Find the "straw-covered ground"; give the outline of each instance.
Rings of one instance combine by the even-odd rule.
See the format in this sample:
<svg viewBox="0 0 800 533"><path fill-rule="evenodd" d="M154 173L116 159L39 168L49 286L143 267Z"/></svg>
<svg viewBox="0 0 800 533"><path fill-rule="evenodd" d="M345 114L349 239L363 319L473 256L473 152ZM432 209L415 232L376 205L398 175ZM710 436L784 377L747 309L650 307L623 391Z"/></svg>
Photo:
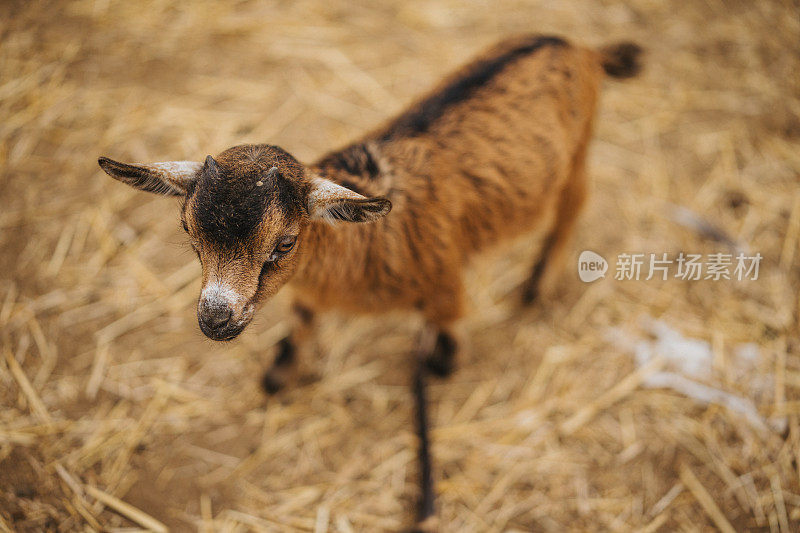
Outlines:
<svg viewBox="0 0 800 533"><path fill-rule="evenodd" d="M202 158L241 142L270 142L309 162L386 119L453 67L495 40L519 32L559 33L592 45L633 38L647 48L646 70L638 79L606 82L590 162L592 192L558 298L523 309L518 292L537 242L533 237L474 265L471 278L470 351L451 380L433 383L430 392L439 511L443 531L598 531L797 530L800 519L800 361L798 291L800 287L800 7L796 1L599 2L445 1L338 2L310 0L263 2L2 2L0 20L0 530L128 530L138 528L216 531L395 531L410 523L417 478L408 364L419 322L412 317L326 317L318 333L318 379L266 400L257 383L285 329L286 295L268 303L248 331L233 344L214 344L199 333L195 317L199 267L180 231L175 200L137 193L100 173L97 155L137 161ZM757 281L614 280L616 257L622 252L733 253L734 246L763 256ZM579 250L596 250L612 263L605 279L584 285L574 272ZM652 337L659 326L698 343ZM634 357L650 347L657 357L640 366ZM688 372L693 361L707 372Z"/></svg>

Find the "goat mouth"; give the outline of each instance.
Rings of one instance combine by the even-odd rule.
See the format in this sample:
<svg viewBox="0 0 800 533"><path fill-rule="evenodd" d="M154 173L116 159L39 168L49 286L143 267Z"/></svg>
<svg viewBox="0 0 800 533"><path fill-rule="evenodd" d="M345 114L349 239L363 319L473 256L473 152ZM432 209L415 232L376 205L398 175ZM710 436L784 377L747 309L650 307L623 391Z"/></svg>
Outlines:
<svg viewBox="0 0 800 533"><path fill-rule="evenodd" d="M249 320L244 320L227 326L218 330L212 329L205 325L202 320L198 320L198 323L203 334L210 339L216 341L230 341L236 338L245 328L249 324Z"/></svg>
<svg viewBox="0 0 800 533"><path fill-rule="evenodd" d="M255 310L255 303L249 302L239 315L237 320L233 320L220 328L214 329L205 324L198 313L198 323L201 330L205 336L212 340L223 342L230 341L239 336L252 320Z"/></svg>

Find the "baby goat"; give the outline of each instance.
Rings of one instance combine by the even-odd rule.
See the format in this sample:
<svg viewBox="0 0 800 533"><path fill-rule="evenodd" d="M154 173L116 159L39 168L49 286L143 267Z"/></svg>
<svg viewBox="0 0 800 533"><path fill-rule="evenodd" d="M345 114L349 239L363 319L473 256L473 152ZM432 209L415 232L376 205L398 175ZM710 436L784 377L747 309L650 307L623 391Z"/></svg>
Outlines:
<svg viewBox="0 0 800 533"><path fill-rule="evenodd" d="M386 125L341 150L330 153L313 165L303 165L279 147L268 145L238 145L202 162L184 161L126 165L101 156L98 164L112 177L142 190L183 197L181 221L202 264L202 289L197 308L200 329L213 340L232 340L249 324L258 304L288 283L293 287L295 328L282 347L265 385L272 390L282 385L284 368L298 359L316 312L329 309L371 313L400 309L418 310L437 331L428 359L435 373L449 373L458 346L453 327L465 310L461 270L470 255L535 228L554 209L555 218L523 294L528 302L551 284L562 268L563 256L586 192L585 161L603 71L618 78L636 74L639 47L626 43L595 50L573 45L558 37L522 36L501 43L460 69Z"/></svg>
<svg viewBox="0 0 800 533"><path fill-rule="evenodd" d="M281 342L279 354L264 383L270 392L282 386L291 362L300 359L316 312L330 309L370 313L401 309L420 311L435 331L426 354L430 370L442 375L450 373L459 343L453 330L464 309L462 268L470 256L499 242L533 230L553 212L554 220L523 293L528 302L550 286L562 268L566 246L586 193L585 160L603 72L619 78L637 73L639 48L632 44L618 44L597 51L573 45L558 37L524 36L502 42L451 75L402 114L355 143L327 155L313 165L304 165L279 147L268 145L238 145L202 162L185 161L147 164L124 164L100 157L99 164L110 176L142 190L183 197L181 221L202 264L202 289L197 308L200 329L213 340L232 340L250 323L257 305L288 283L294 290L294 330Z"/></svg>

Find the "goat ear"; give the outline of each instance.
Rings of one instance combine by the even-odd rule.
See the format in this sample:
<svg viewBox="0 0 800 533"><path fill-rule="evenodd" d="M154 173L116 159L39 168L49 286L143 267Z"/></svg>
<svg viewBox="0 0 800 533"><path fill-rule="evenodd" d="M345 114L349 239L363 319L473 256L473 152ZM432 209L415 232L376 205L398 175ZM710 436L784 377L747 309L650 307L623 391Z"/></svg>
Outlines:
<svg viewBox="0 0 800 533"><path fill-rule="evenodd" d="M307 205L311 219L322 220L331 223L335 223L339 221L354 222L370 222L382 217L389 213L392 206L390 201L384 197L366 197L324 178L312 178L312 187L309 193Z"/></svg>
<svg viewBox="0 0 800 533"><path fill-rule="evenodd" d="M97 160L101 168L111 177L138 189L159 194L178 196L186 194L190 182L196 179L198 173L203 167L203 163L190 161L179 161L163 162L141 165L121 163L105 157L101 157Z"/></svg>

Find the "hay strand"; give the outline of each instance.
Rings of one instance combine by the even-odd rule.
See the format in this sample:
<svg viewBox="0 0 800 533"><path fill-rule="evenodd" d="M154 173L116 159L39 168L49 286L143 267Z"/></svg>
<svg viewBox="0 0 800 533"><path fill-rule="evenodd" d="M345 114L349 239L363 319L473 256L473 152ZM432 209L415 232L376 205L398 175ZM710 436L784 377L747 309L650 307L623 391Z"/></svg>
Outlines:
<svg viewBox="0 0 800 533"><path fill-rule="evenodd" d="M86 490L87 494L117 512L125 516L148 530L158 533L167 533L168 529L165 525L151 516L137 508L101 490L91 486L86 486Z"/></svg>

